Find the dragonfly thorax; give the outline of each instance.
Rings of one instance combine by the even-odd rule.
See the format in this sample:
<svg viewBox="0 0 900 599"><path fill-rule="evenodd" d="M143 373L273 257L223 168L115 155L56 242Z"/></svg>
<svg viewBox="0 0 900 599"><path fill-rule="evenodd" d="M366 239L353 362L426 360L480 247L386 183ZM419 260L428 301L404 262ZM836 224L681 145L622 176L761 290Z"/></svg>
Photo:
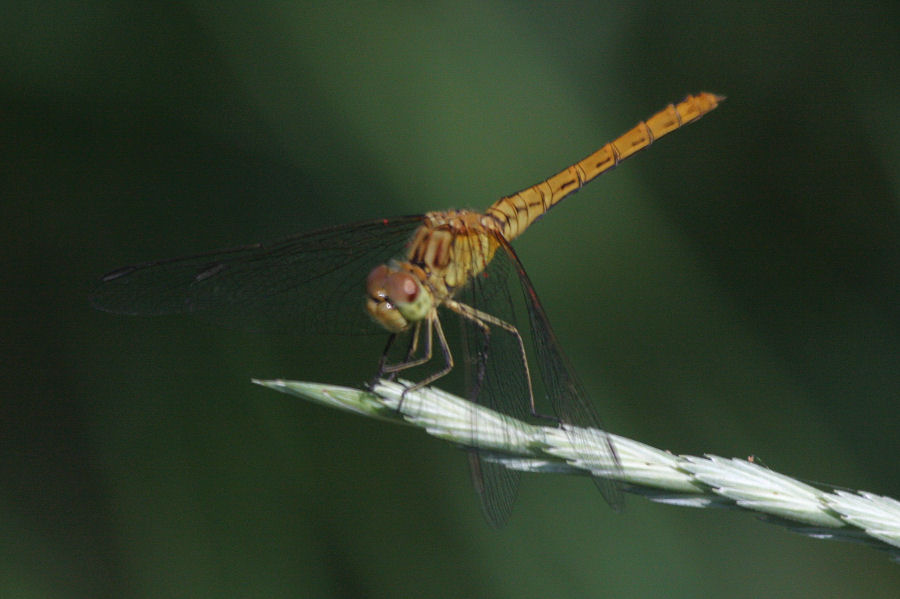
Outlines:
<svg viewBox="0 0 900 599"><path fill-rule="evenodd" d="M366 288L367 293L366 308L373 320L392 333L397 333L407 330L411 324L424 320L433 308L433 297L422 283L421 274L415 267L408 263L383 264L373 269L367 277Z"/></svg>
<svg viewBox="0 0 900 599"><path fill-rule="evenodd" d="M452 210L443 212L432 212L427 214L423 226L417 230L410 244L407 257L411 263L420 266L428 275L428 282L438 298L451 296L472 278L485 270L499 246L498 237L501 233L498 222L492 217L470 210Z"/></svg>

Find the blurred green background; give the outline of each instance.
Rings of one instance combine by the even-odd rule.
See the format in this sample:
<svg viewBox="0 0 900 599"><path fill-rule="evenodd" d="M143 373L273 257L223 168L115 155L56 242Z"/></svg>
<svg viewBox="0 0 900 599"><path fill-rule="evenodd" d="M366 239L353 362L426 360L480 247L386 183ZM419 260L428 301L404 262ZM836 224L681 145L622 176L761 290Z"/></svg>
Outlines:
<svg viewBox="0 0 900 599"><path fill-rule="evenodd" d="M670 102L701 90L726 94L729 100L707 118L667 138L569 200L516 243L560 338L611 430L675 452L761 457L771 467L792 475L900 497L900 416L900 77L900 15L891 2L868 10L837 3L542 3L490 2L414 3L145 3L89 2L7 3L0 28L0 126L3 240L0 470L0 594L4 597L761 597L897 597L900 568L875 549L796 536L741 513L667 507L633 497L624 513L613 513L584 479L526 476L513 519L498 532L483 523L461 453L420 433L317 408L250 385L250 377L280 377L355 385L371 377L384 339L255 335L214 327L192 318L129 318L91 311L85 295L93 278L119 265L272 238L325 225L453 207L481 208L576 161Z"/></svg>

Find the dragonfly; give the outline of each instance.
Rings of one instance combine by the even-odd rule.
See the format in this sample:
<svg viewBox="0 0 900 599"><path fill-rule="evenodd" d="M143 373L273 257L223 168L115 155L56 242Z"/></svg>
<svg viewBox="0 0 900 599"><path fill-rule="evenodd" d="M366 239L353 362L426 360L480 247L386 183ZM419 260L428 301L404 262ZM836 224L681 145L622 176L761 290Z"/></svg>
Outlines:
<svg viewBox="0 0 900 599"><path fill-rule="evenodd" d="M540 183L496 201L483 212L458 209L330 227L282 239L172 259L146 262L117 269L101 277L90 298L96 308L114 313L144 315L204 312L259 329L288 327L311 333L388 333L388 342L379 362L376 379L425 370L424 374L408 385L407 392L434 383L452 371L460 357L465 365L464 391L469 400L522 421L541 417L536 400L536 380L543 391L542 403L548 403L578 455L610 466L591 475L606 501L616 509L623 504L620 463L613 444L587 394L559 344L537 294L510 242L564 199L656 140L712 112L725 97L703 92L673 103L590 155ZM519 485L519 472L502 466L494 453L469 449L470 473L488 523L499 528L508 520ZM452 318L459 323L458 342L451 345L444 327ZM516 324L527 313L527 329Z"/></svg>

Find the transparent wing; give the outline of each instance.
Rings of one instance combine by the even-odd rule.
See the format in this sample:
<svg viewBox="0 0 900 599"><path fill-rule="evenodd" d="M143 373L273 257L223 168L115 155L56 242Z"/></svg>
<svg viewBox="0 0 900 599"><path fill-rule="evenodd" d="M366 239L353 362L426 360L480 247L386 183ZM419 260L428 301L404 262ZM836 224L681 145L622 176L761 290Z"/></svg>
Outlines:
<svg viewBox="0 0 900 599"><path fill-rule="evenodd" d="M515 335L497 326L488 326L460 315L461 359L465 366L465 395L472 401L498 412L526 421L531 418L531 410L528 401L528 378L518 339ZM483 273L476 275L454 297L457 301L476 308L515 327L524 310L513 301L510 284L515 278L509 260L498 254ZM518 491L521 473L490 461L483 450L471 450L469 454L470 474L486 518L493 527L500 527L509 519ZM471 424L476 431L480 426L477 420Z"/></svg>
<svg viewBox="0 0 900 599"><path fill-rule="evenodd" d="M611 464L612 474L616 474L621 470L614 446L589 398L559 344L527 274L512 248L505 239L499 237L502 250L498 250L494 262L506 258L517 273L528 314L532 333L536 367L532 367L532 378L536 378L536 370L540 373L543 389L557 418L563 423L602 431L604 439L598 449L596 441L580 430L567 430L570 441L579 453L583 453L587 457L596 455L599 449L601 461ZM615 509L620 509L625 505L620 483L612 477L594 475L593 480L607 502Z"/></svg>
<svg viewBox="0 0 900 599"><path fill-rule="evenodd" d="M385 332L370 321L363 308L365 278L373 267L401 254L413 231L422 221L421 215L364 222L322 229L269 243L260 243L185 257L139 264L118 269L102 277L91 293L91 302L98 309L122 314L151 315L196 312L241 328L272 330L301 328L309 332L359 334Z"/></svg>

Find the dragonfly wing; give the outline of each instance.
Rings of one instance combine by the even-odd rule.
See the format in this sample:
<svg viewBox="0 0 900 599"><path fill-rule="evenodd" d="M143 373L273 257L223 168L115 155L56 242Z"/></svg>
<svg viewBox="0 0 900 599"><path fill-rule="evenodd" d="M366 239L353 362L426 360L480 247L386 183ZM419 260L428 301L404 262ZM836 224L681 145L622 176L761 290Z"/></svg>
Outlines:
<svg viewBox="0 0 900 599"><path fill-rule="evenodd" d="M470 473L473 485L479 497L483 514L490 525L495 528L499 528L505 525L511 514L518 491L521 473L485 459L482 453L477 450L470 450L469 455L469 463Z"/></svg>
<svg viewBox="0 0 900 599"><path fill-rule="evenodd" d="M615 448L588 396L558 342L536 293L521 263L512 248L506 240L498 236L503 251L498 250L495 263L502 253L510 261L518 276L530 322L537 368L532 370L532 378L535 379L535 370L540 372L543 389L549 400L555 414L563 424L574 425L578 429L567 429L567 434L576 451L592 461L609 464L609 476L603 476L595 472L593 480L607 502L615 509L621 509L625 503L619 482L621 469ZM594 429L598 433L591 433L583 429ZM602 435L598 444L596 434Z"/></svg>
<svg viewBox="0 0 900 599"><path fill-rule="evenodd" d="M242 328L270 330L304 330L312 332L377 333L381 329L371 323L363 308L365 278L373 267L401 254L412 232L422 221L421 215L343 225L301 234L270 243L259 243L180 258L144 263L118 269L103 276L93 289L90 300L96 308L110 312L138 315L196 313Z"/></svg>
<svg viewBox="0 0 900 599"><path fill-rule="evenodd" d="M517 337L500 327L487 325L460 315L462 358L465 368L465 380L466 396L472 401L493 410L526 421L531 414L528 398L528 377ZM492 526L500 527L508 520L517 494L521 473L491 461L487 451L475 449L469 453L470 471L485 517ZM509 260L492 260L486 270L473 278L453 297L459 302L474 307L514 327L521 309L514 304L509 284L513 277ZM476 420L470 425L476 430L484 426ZM464 238L456 243L465 243Z"/></svg>

